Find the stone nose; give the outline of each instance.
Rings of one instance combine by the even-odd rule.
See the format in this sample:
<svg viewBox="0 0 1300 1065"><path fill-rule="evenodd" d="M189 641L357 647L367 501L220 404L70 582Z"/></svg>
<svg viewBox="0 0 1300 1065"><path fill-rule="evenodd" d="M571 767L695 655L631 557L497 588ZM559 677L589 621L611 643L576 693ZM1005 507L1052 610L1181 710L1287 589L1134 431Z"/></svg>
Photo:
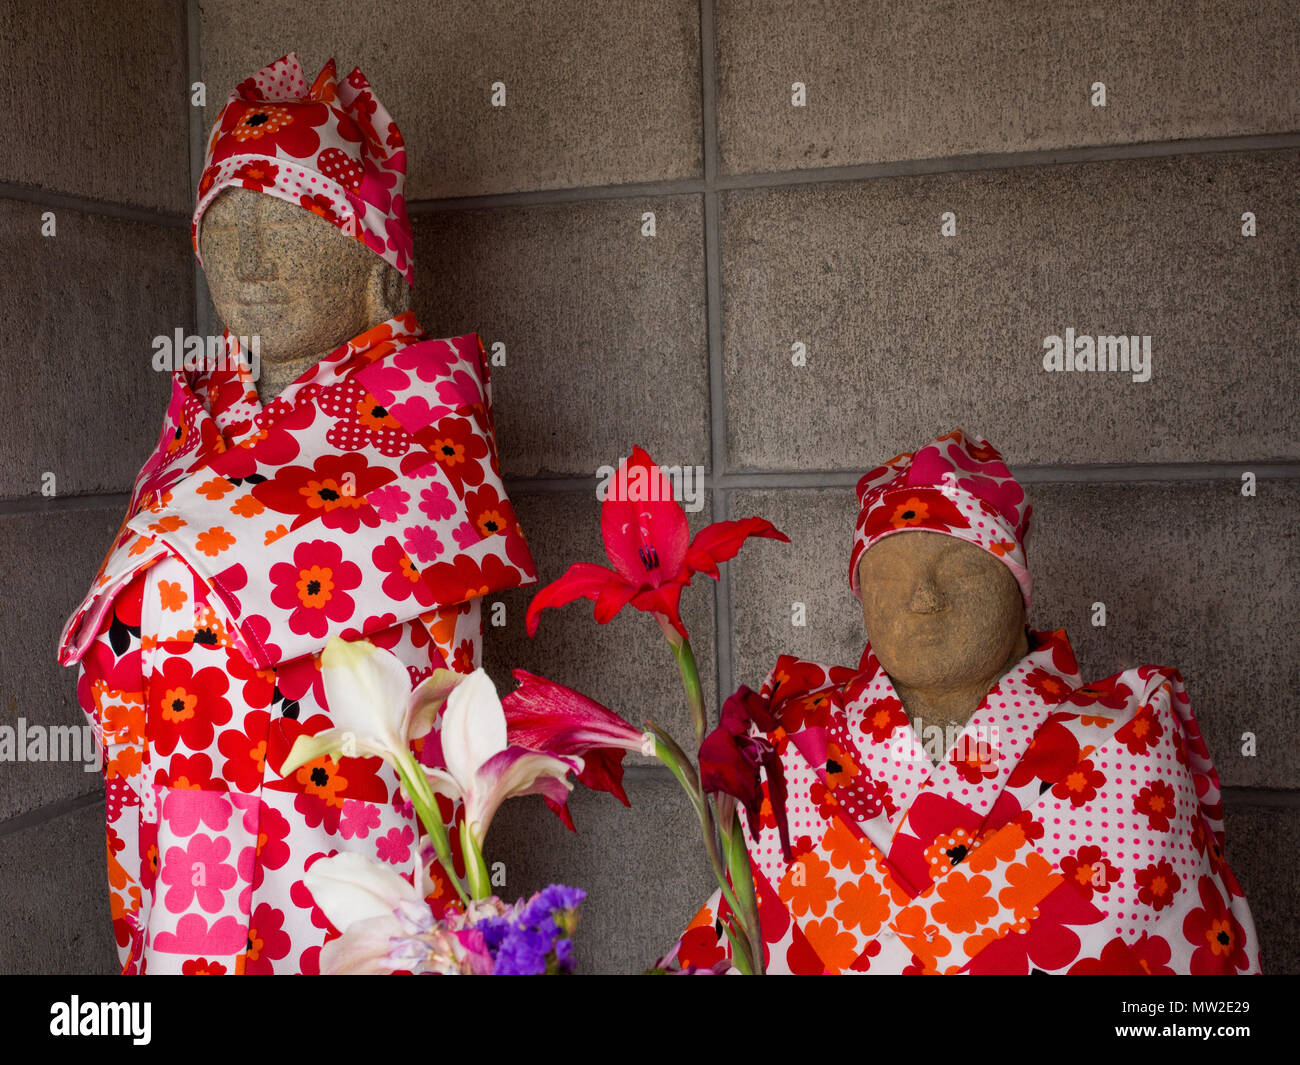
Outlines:
<svg viewBox="0 0 1300 1065"><path fill-rule="evenodd" d="M267 230L254 219L245 218L241 220L238 228L239 248L237 260L237 276L240 281L253 281L276 280L276 273L273 258L267 252Z"/></svg>
<svg viewBox="0 0 1300 1065"><path fill-rule="evenodd" d="M915 613L922 614L930 614L937 613L946 608L946 603L934 580L928 576L918 580L914 587L909 608Z"/></svg>

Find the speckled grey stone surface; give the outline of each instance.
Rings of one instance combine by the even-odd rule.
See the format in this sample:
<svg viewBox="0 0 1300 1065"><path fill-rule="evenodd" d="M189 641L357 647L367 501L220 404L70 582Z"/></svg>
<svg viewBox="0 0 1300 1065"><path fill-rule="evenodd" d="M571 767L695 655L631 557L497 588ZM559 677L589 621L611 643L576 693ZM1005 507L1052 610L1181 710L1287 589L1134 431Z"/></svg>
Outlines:
<svg viewBox="0 0 1300 1065"><path fill-rule="evenodd" d="M119 972L111 921L106 864L104 806L102 799L29 827L0 835L0 883L5 884L7 933L0 941L0 973L30 975L63 974L105 975Z"/></svg>
<svg viewBox="0 0 1300 1065"><path fill-rule="evenodd" d="M0 95L12 117L0 163L0 180L96 199L183 214L189 211L188 146L189 97L187 89L184 6L169 0L143 0L128 5L107 0L11 0L0 8Z"/></svg>
<svg viewBox="0 0 1300 1065"><path fill-rule="evenodd" d="M724 171L732 173L799 169L881 161L1289 131L1300 127L1300 99L1295 92L1300 23L1289 0L1267 0L1242 6L1229 0L1169 0L1140 4L1023 3L1018 0L982 0L957 4L933 0L877 5L840 0L718 0L717 17L719 86L718 122ZM792 107L792 82L805 83L807 106ZM1093 107L1090 97L1098 80L1107 87L1106 107Z"/></svg>
<svg viewBox="0 0 1300 1065"><path fill-rule="evenodd" d="M309 21L296 6L242 0L200 3L203 75L215 104L208 107L206 126L215 121L217 108L237 83L288 51L298 51L309 82L330 56L336 57L341 77L359 65L401 129L408 149L409 200L688 177L701 171L699 9L695 0L676 0L648 5L626 0L596 4L575 0L455 0L430 6L385 0L368 4L362 19L355 4L334 0L313 4ZM495 83L505 83L505 107L491 106Z"/></svg>
<svg viewBox="0 0 1300 1065"><path fill-rule="evenodd" d="M42 207L0 199L0 259L22 267L8 270L0 294L0 313L6 340L0 348L0 365L12 386L0 390L0 423L4 428L4 446L0 450L0 496L39 495L45 473L52 473L57 495L128 490L158 436L170 391L170 375L153 370L153 337L193 332L193 285L186 231L120 221L64 209L56 211L56 237L41 237Z"/></svg>
<svg viewBox="0 0 1300 1065"><path fill-rule="evenodd" d="M0 579L6 589L6 605L0 613L0 723L18 729L21 717L27 726L80 726L87 721L76 699L77 669L60 667L56 659L58 639L64 623L86 592L123 516L117 509L109 507L0 515ZM100 776L85 769L85 761L68 760L0 762L0 821L35 809L45 804L104 788ZM75 754L70 734L63 730L58 741L63 754ZM79 745L86 739L84 732L75 740Z"/></svg>
<svg viewBox="0 0 1300 1065"><path fill-rule="evenodd" d="M1296 458L1294 326L1300 277L1295 151L1138 160L728 193L723 205L723 316L729 459L737 469L862 469L958 425L994 441L1013 466ZM1044 338L1128 333L1151 336L1151 380L1134 382L1134 372L1045 372ZM1262 228L1256 238L1241 237L1240 214L1254 210ZM957 237L940 237L940 214L957 213ZM807 365L792 365L793 342L806 343Z"/></svg>
<svg viewBox="0 0 1300 1065"><path fill-rule="evenodd" d="M768 519L791 539L788 545L773 543L760 552L743 551L730 565L734 681L758 690L779 655L785 653L828 664L856 664L864 643L861 608L847 587L848 563L856 510L852 490L734 491L730 501L732 512L739 516L755 515ZM802 613L803 625L796 624L796 613Z"/></svg>
<svg viewBox="0 0 1300 1065"><path fill-rule="evenodd" d="M1178 667L1224 784L1257 787L1296 787L1300 777L1292 741L1300 709L1294 690L1295 650L1291 635L1300 624L1296 584L1298 491L1294 481L1262 481L1257 498L1244 499L1231 481L1164 484L1034 484L1028 489L1035 508L1029 558L1036 585L1030 627L1068 630L1085 679L1099 679L1136 665L1155 664ZM740 558L733 565L734 660L738 682L758 686L781 652L823 662L856 664L865 640L860 608L846 584L856 505L851 489L808 491L736 492L732 505L768 517L792 538L794 551L768 551L761 560ZM807 627L799 629L790 624L791 601L807 604ZM1106 603L1106 627L1091 625L1093 602ZM1249 730L1256 738L1254 757L1242 755L1242 735Z"/></svg>
<svg viewBox="0 0 1300 1065"><path fill-rule="evenodd" d="M1013 465L1296 458L1294 325L1300 288L1300 236L1295 151L1085 164L728 193L723 205L723 315L729 458L734 467L762 469L861 469L958 425L993 440ZM1151 379L1136 383L1131 372L1046 372L1044 339L1069 329L1080 335L1150 335ZM1256 238L1241 237L1240 215L1254 210L1261 226ZM940 236L940 215L949 210L957 216L957 236ZM791 365L791 344L807 345L807 365Z"/></svg>
<svg viewBox="0 0 1300 1065"><path fill-rule="evenodd" d="M1293 807L1254 807L1233 804L1225 810L1226 857L1247 898L1260 939L1263 972L1267 975L1300 973L1300 907L1300 875L1290 857L1294 850L1294 840L1300 829L1300 811Z"/></svg>
<svg viewBox="0 0 1300 1065"><path fill-rule="evenodd" d="M508 475L595 474L596 469L639 444L663 465L708 463L709 440L702 213L699 197L682 196L421 215L415 221L416 309L427 332L440 337L479 331L489 349L504 343L506 365L491 367L494 405L502 463ZM655 213L655 237L642 236L642 215Z"/></svg>
<svg viewBox="0 0 1300 1065"><path fill-rule="evenodd" d="M1300 700L1295 689L1296 647L1293 634L1300 628L1300 482L1263 480L1254 499L1240 496L1240 482L1219 481L1154 484L1031 486L1036 526L1030 549L1037 585L1031 623L1040 628L1066 627L1087 678L1108 676L1123 668L1146 664L1173 666L1181 671L1193 708L1224 784L1257 787L1297 787L1300 774L1293 738L1300 721ZM1106 626L1091 625L1092 603L1106 603ZM1242 755L1243 733L1254 733L1256 754Z"/></svg>

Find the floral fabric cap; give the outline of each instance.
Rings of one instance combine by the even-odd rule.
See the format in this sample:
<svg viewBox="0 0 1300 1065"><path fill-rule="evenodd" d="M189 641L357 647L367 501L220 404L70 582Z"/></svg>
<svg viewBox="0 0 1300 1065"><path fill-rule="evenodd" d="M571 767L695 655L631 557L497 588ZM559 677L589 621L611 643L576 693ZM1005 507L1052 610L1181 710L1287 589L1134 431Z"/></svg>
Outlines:
<svg viewBox="0 0 1300 1065"><path fill-rule="evenodd" d="M850 562L850 588L861 599L857 570L863 553L878 540L896 533L914 530L945 533L988 550L1011 570L1021 589L1027 612L1032 601L1032 580L1026 564L1025 541L1032 509L1023 489L1012 477L999 452L985 440L956 429L915 453L903 453L861 477L856 488L860 508Z"/></svg>
<svg viewBox="0 0 1300 1065"><path fill-rule="evenodd" d="M412 237L404 199L406 155L400 131L358 67L339 84L334 60L330 58L309 88L295 53L290 53L239 84L224 106L210 136L191 229L192 242L200 263L199 226L203 214L219 193L228 187L239 187L271 195L310 210L369 247L413 283Z"/></svg>

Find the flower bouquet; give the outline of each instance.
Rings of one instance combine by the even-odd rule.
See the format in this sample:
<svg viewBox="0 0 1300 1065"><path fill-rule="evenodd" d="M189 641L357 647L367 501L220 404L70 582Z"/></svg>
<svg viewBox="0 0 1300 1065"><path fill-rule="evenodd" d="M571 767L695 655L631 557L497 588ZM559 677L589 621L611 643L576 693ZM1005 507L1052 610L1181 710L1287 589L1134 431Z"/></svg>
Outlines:
<svg viewBox="0 0 1300 1065"><path fill-rule="evenodd" d="M530 604L526 621L530 636L536 633L541 611L583 598L595 601L594 620L606 625L625 605L654 616L676 660L694 728L695 763L671 733L649 721L654 753L678 779L696 813L706 854L725 903L719 916L732 947L732 963L744 974L762 974L764 962L758 907L749 857L736 807L743 804L756 837L761 810L769 809L778 826L783 850L791 858L785 814L785 789L779 756L761 733L776 726L759 695L744 686L724 702L717 728L706 735L707 720L700 680L688 633L678 612L681 593L697 573L720 579L718 564L733 558L750 536L789 541L767 520L757 517L712 523L690 538L686 515L663 472L639 446L619 467L601 511L602 538L612 569L591 563L575 562L561 578L538 591Z"/></svg>
<svg viewBox="0 0 1300 1065"><path fill-rule="evenodd" d="M433 973L473 975L567 973L574 969L572 938L584 892L557 884L510 905L494 895L482 845L498 807L510 797L538 792L572 829L566 803L574 773L579 781L628 801L621 784L623 755L627 750L651 751L655 740L579 694L547 680L517 670L521 686L501 700L483 669L467 675L437 669L413 689L407 669L396 656L365 641L333 639L322 654L323 683L336 727L296 740L280 770L283 776L322 756L379 757L392 766L427 835L408 878L392 867L346 851L314 862L304 880L323 913L342 934L321 949L321 971L328 974ZM444 877L456 897L437 908L428 900L445 896ZM415 741L424 742L420 760L413 751Z"/></svg>

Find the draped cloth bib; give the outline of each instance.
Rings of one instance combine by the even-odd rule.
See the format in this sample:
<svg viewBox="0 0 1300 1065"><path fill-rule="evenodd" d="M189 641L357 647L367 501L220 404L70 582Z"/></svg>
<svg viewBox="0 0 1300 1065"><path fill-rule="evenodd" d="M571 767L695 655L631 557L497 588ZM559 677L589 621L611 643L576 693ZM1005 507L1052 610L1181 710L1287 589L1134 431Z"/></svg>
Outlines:
<svg viewBox="0 0 1300 1065"><path fill-rule="evenodd" d="M1225 861L1220 784L1177 670L1146 665L1085 686L1064 631L1030 634L1029 654L999 680L936 765L869 646L856 669L824 666L782 655L760 692L781 724L767 736L782 756L793 861L786 861L768 802L756 836L744 825L758 897L767 971L805 974L1258 973L1259 944L1245 896ZM697 914L667 959L689 969L726 968L731 951L719 919L727 913L718 891Z"/></svg>
<svg viewBox="0 0 1300 1065"><path fill-rule="evenodd" d="M306 868L321 856L352 850L409 872L418 844L418 822L399 796L396 775L380 760L321 757L282 780L277 773L296 737L332 727L318 660L330 637L367 638L400 657L415 683L438 666L470 673L481 661L480 597L535 580L535 568L500 478L484 349L477 335L428 340L410 312L376 326L333 351L271 402L260 404L247 359L230 337L224 359L199 371L177 371L159 442L137 478L123 523L85 598L66 623L58 652L62 664L81 664L77 695L103 750L107 801L107 856L112 918L123 972L221 973L314 972L322 943L336 935L302 883Z"/></svg>

